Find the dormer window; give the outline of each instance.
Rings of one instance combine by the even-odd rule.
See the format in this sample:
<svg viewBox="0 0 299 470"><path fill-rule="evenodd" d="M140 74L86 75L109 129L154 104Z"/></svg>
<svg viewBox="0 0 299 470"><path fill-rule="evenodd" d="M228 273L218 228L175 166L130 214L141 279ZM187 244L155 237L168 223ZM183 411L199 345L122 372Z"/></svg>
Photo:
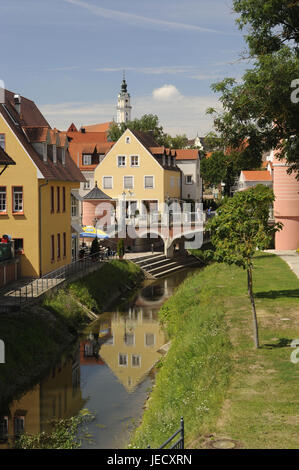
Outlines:
<svg viewBox="0 0 299 470"><path fill-rule="evenodd" d="M83 157L83 165L91 165L92 163L92 155L90 154L84 154Z"/></svg>
<svg viewBox="0 0 299 470"><path fill-rule="evenodd" d="M46 162L47 162L47 144L45 141L43 144L43 161Z"/></svg>
<svg viewBox="0 0 299 470"><path fill-rule="evenodd" d="M66 161L65 152L65 148L62 148L62 165L65 165Z"/></svg>
<svg viewBox="0 0 299 470"><path fill-rule="evenodd" d="M53 146L53 163L56 164L57 162L57 148L55 144Z"/></svg>

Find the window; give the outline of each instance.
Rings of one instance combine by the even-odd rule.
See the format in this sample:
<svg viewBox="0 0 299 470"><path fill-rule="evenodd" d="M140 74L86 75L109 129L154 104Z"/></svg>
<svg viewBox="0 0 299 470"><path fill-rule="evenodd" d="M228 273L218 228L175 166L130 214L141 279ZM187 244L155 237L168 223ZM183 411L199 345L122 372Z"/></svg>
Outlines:
<svg viewBox="0 0 299 470"><path fill-rule="evenodd" d="M132 355L132 367L140 367L141 363L141 356L139 355Z"/></svg>
<svg viewBox="0 0 299 470"><path fill-rule="evenodd" d="M12 188L13 194L13 212L16 213L22 213L23 211L23 187L21 186L16 186Z"/></svg>
<svg viewBox="0 0 299 470"><path fill-rule="evenodd" d="M127 366L127 354L125 354L119 353L119 365L122 366Z"/></svg>
<svg viewBox="0 0 299 470"><path fill-rule="evenodd" d="M71 216L73 217L77 217L78 213L78 203L76 198L72 195L71 196Z"/></svg>
<svg viewBox="0 0 299 470"><path fill-rule="evenodd" d="M66 257L66 234L64 231L63 236L63 257Z"/></svg>
<svg viewBox="0 0 299 470"><path fill-rule="evenodd" d="M90 154L84 154L83 157L83 165L91 165L92 163L92 155Z"/></svg>
<svg viewBox="0 0 299 470"><path fill-rule="evenodd" d="M175 186L175 179L172 175L170 178L170 186L173 187Z"/></svg>
<svg viewBox="0 0 299 470"><path fill-rule="evenodd" d="M139 165L139 156L133 155L135 156L131 156L131 167L138 167Z"/></svg>
<svg viewBox="0 0 299 470"><path fill-rule="evenodd" d="M90 180L86 179L86 180L83 184L83 189L85 190L90 189Z"/></svg>
<svg viewBox="0 0 299 470"><path fill-rule="evenodd" d="M25 428L25 417L23 416L15 416L14 419L14 436L18 436L24 432Z"/></svg>
<svg viewBox="0 0 299 470"><path fill-rule="evenodd" d="M51 186L51 213L54 213L54 188L55 187Z"/></svg>
<svg viewBox="0 0 299 470"><path fill-rule="evenodd" d="M6 191L6 187L4 186L0 186L0 213L6 213L7 211L7 202Z"/></svg>
<svg viewBox="0 0 299 470"><path fill-rule="evenodd" d="M62 202L63 200L62 205L62 211L65 212L66 210L66 189L67 188L63 187Z"/></svg>
<svg viewBox="0 0 299 470"><path fill-rule="evenodd" d="M60 212L60 187L57 187L57 212Z"/></svg>
<svg viewBox="0 0 299 470"><path fill-rule="evenodd" d="M126 144L129 144L130 142L130 137L126 137Z"/></svg>
<svg viewBox="0 0 299 470"><path fill-rule="evenodd" d="M124 189L133 189L134 185L133 178L133 176L124 176Z"/></svg>
<svg viewBox="0 0 299 470"><path fill-rule="evenodd" d="M60 234L57 234L57 259L60 259L61 253L61 239Z"/></svg>
<svg viewBox="0 0 299 470"><path fill-rule="evenodd" d="M144 185L145 189L153 189L154 187L154 177L152 176L145 176L144 179Z"/></svg>
<svg viewBox="0 0 299 470"><path fill-rule="evenodd" d="M7 440L8 434L8 417L6 416L4 417L0 417L0 441L5 440Z"/></svg>
<svg viewBox="0 0 299 470"><path fill-rule="evenodd" d="M1 146L4 151L5 149L5 134L0 134L0 148Z"/></svg>
<svg viewBox="0 0 299 470"><path fill-rule="evenodd" d="M186 175L185 178L185 184L193 184L192 177L192 175Z"/></svg>
<svg viewBox="0 0 299 470"><path fill-rule="evenodd" d="M125 167L126 165L126 157L124 156L119 156L117 157L118 167Z"/></svg>
<svg viewBox="0 0 299 470"><path fill-rule="evenodd" d="M147 333L149 334L145 334L145 345L148 346L153 346L155 343L155 335L151 333Z"/></svg>
<svg viewBox="0 0 299 470"><path fill-rule="evenodd" d="M131 346L134 345L135 341L135 335L131 333L126 333L125 336L125 343L127 346Z"/></svg>
<svg viewBox="0 0 299 470"><path fill-rule="evenodd" d="M113 185L113 181L112 176L104 176L103 179L103 188L106 189L112 189Z"/></svg>
<svg viewBox="0 0 299 470"><path fill-rule="evenodd" d="M51 261L54 261L55 257L55 250L54 239L54 235L51 235Z"/></svg>

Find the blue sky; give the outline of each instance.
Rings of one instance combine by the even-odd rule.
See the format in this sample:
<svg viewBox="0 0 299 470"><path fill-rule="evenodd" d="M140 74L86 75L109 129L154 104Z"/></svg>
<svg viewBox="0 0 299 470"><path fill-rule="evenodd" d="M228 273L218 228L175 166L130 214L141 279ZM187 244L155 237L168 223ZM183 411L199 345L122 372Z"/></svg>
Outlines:
<svg viewBox="0 0 299 470"><path fill-rule="evenodd" d="M157 114L164 129L171 134L184 133L193 138L197 132L202 136L212 128L211 119L204 114L207 107L217 105L217 98L210 88L211 84L227 76L240 78L248 64L240 59L241 52L245 50L245 42L235 23L230 0L25 0L1 0L1 15L0 44L4 44L0 69L0 79L4 80L6 88L34 100L52 125L63 130L73 121L78 126L108 121L116 116L116 102L122 78L122 70L126 70L126 77L131 98L133 118L149 113Z"/></svg>

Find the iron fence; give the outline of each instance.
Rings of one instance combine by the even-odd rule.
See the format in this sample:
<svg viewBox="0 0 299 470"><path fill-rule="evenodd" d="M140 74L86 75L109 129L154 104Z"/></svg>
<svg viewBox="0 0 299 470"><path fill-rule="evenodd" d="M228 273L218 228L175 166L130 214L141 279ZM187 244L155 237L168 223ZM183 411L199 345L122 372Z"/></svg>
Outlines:
<svg viewBox="0 0 299 470"><path fill-rule="evenodd" d="M35 279L21 287L16 289L11 295L15 297L16 303L22 303L37 297L49 289L68 279L72 276L78 273L83 273L89 271L91 267L94 267L101 264L105 258L109 260L109 257L104 257L100 255L90 254L69 264L50 272L39 278Z"/></svg>
<svg viewBox="0 0 299 470"><path fill-rule="evenodd" d="M180 424L180 428L168 439L158 448L161 449L165 449L163 448L174 449L184 449L184 421L183 417L181 417ZM173 441L179 434L179 439L174 442L171 441ZM170 447L167 447L168 446L171 442L172 442L172 443ZM148 446L148 450L152 447Z"/></svg>

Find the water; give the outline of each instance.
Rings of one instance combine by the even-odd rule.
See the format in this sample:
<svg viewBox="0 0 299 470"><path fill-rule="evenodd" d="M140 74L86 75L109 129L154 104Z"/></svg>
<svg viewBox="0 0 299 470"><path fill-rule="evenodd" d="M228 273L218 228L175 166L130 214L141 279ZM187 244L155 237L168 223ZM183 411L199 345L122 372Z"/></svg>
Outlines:
<svg viewBox="0 0 299 470"><path fill-rule="evenodd" d="M154 281L145 281L144 285L129 302L123 301L118 302L118 306L102 314L98 320L90 324L73 349L61 357L61 362L38 384L20 399L13 402L10 406L6 416L0 417L0 435L6 427L10 436L15 429L24 430L28 433L35 433L49 429L49 420L56 418L68 418L78 413L81 409L86 408L95 413L95 418L88 426L83 441L82 448L112 449L123 448L128 442L130 433L141 420L145 402L150 392L154 380L153 368L164 352L159 349L168 341L158 322L157 313L164 302L172 295L174 290L192 270L178 272L164 279ZM0 449L9 447L9 440L0 440Z"/></svg>

